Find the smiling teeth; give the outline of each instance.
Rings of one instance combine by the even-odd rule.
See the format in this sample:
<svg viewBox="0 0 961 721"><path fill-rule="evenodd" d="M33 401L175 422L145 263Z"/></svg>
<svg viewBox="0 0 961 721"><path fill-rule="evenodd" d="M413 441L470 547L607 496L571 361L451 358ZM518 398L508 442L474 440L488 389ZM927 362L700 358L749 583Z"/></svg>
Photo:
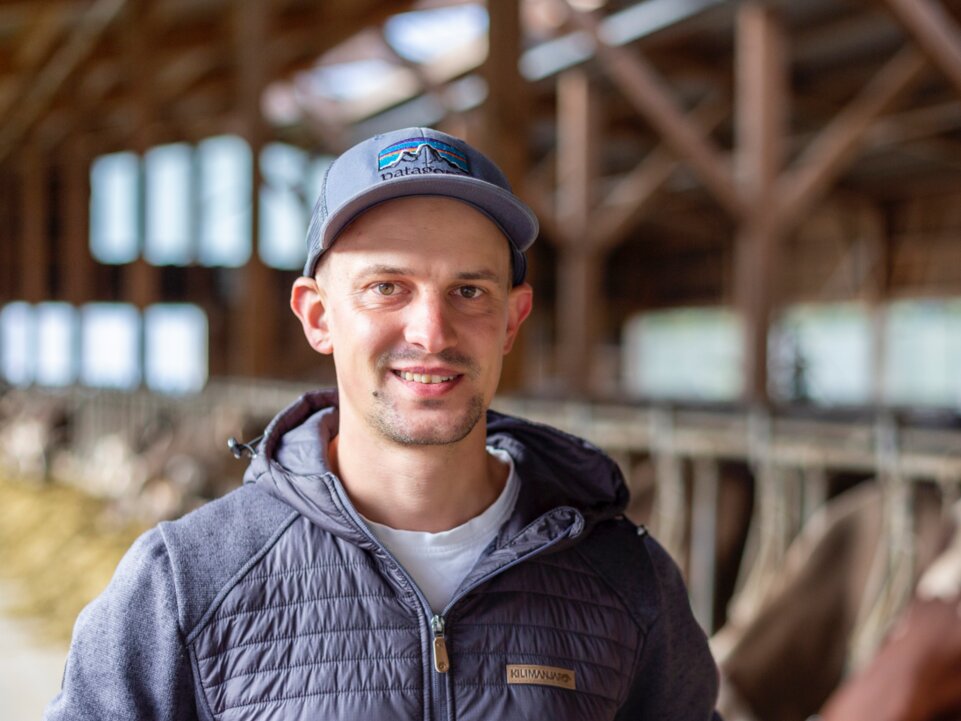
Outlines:
<svg viewBox="0 0 961 721"><path fill-rule="evenodd" d="M407 372L399 372L400 375L404 380L427 384L434 384L453 380L456 376L443 376L423 374Z"/></svg>

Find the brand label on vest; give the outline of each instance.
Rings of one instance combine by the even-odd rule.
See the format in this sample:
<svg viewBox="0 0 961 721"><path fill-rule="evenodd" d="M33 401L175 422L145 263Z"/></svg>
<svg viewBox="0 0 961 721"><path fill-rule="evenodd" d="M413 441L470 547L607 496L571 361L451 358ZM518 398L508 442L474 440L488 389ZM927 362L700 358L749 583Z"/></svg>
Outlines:
<svg viewBox="0 0 961 721"><path fill-rule="evenodd" d="M520 664L508 664L506 668L508 684L521 684L544 685L575 690L575 670L547 666Z"/></svg>

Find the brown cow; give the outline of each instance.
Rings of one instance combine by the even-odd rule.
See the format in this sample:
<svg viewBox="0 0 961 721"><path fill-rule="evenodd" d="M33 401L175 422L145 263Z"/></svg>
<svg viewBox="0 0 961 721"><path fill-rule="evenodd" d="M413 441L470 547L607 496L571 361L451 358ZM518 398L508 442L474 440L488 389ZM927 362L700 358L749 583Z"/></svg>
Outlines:
<svg viewBox="0 0 961 721"><path fill-rule="evenodd" d="M822 721L946 721L961 718L961 595L948 599L916 599L907 609L879 653L865 669L855 675L830 698L821 715Z"/></svg>
<svg viewBox="0 0 961 721"><path fill-rule="evenodd" d="M873 569L886 562L887 545L882 542L884 510L882 494L876 483L863 483L836 498L810 521L788 552L781 579L753 619L734 618L712 641L723 676L720 710L728 721L802 721L817 711L842 679L849 659L849 646L859 622L881 589ZM917 534L915 568L926 568L944 546L947 535L938 495L921 487L914 500Z"/></svg>

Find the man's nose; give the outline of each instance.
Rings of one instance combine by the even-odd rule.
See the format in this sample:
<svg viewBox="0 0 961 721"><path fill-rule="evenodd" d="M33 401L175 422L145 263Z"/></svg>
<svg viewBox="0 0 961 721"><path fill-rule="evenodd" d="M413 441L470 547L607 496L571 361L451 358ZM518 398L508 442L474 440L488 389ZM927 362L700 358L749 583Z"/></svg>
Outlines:
<svg viewBox="0 0 961 721"><path fill-rule="evenodd" d="M405 329L405 338L408 343L419 347L428 353L437 353L456 344L456 333L450 318L451 311L440 294L429 293L420 296L408 306L408 316Z"/></svg>

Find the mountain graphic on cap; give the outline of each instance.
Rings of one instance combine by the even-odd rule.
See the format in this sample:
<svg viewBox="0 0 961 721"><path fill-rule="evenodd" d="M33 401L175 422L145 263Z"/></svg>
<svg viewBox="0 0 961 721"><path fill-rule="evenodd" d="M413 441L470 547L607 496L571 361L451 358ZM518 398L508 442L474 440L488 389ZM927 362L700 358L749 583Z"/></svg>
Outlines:
<svg viewBox="0 0 961 721"><path fill-rule="evenodd" d="M378 155L378 169L383 170L393 167L404 161L411 162L422 158L428 166L438 160L444 161L447 165L456 170L465 173L470 173L469 162L465 154L448 144L433 138L418 137L404 140L393 144L382 150Z"/></svg>
<svg viewBox="0 0 961 721"><path fill-rule="evenodd" d="M410 196L434 196L451 198L469 204L489 217L505 235L511 252L513 285L524 282L527 265L525 253L537 237L538 223L533 211L513 192L506 177L491 159L461 139L429 127L410 127L386 132L363 140L345 151L328 165L320 193L312 211L306 235L307 257L303 274L312 277L322 256L335 242L342 231L361 214L381 203Z"/></svg>

